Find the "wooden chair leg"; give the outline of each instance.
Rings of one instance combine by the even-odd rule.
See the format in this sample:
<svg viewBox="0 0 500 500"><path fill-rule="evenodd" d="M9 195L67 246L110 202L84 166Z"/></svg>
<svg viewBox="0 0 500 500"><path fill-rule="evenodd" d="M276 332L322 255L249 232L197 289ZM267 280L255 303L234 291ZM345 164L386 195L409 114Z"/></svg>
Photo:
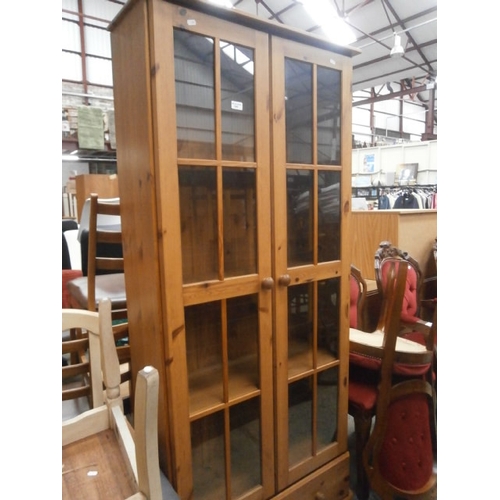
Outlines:
<svg viewBox="0 0 500 500"><path fill-rule="evenodd" d="M356 456L357 484L357 494L358 500L368 500L369 497L370 487L366 473L363 464L363 451L369 439L372 421L372 415L358 415L354 417L355 442Z"/></svg>

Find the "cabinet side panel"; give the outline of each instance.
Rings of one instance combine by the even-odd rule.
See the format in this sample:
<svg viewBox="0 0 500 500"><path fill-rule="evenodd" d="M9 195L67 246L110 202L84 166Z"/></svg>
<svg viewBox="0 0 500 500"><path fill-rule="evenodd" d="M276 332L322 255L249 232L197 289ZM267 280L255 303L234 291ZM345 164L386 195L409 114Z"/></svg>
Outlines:
<svg viewBox="0 0 500 500"><path fill-rule="evenodd" d="M351 248L349 238L351 231L351 184L352 162L352 107L350 103L352 91L352 69L350 58L343 64L342 79L342 84L341 151L342 178L341 185L341 247L342 273L341 296L342 304L340 310L340 329L341 333L339 347L341 362L339 374L340 385L339 404L339 421L337 438L340 446L340 451L347 451L347 419L341 417L347 414L348 397L349 345L349 297L350 284Z"/></svg>
<svg viewBox="0 0 500 500"><path fill-rule="evenodd" d="M134 3L112 28L111 39L112 48L118 173L122 220L122 226L130 342L132 359L131 364L133 374L146 365L154 365L160 372L159 416L168 414L165 386L165 353L163 337L159 260L157 242L157 225L155 191L150 76L147 5L145 1L139 1ZM168 475L167 464L173 463L168 455L169 430L166 419L159 419L159 449L162 468Z"/></svg>

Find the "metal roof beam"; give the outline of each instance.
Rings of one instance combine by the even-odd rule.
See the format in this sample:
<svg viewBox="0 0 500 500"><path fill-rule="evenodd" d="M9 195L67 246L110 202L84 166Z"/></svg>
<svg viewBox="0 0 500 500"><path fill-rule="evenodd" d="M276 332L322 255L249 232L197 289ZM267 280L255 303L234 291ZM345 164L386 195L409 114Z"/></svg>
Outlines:
<svg viewBox="0 0 500 500"><path fill-rule="evenodd" d="M429 90L428 85L422 85L420 86L411 88L388 94L380 95L376 97L372 97L359 101L354 101L352 104L353 107L374 103L395 98L402 97L409 94L413 94Z"/></svg>

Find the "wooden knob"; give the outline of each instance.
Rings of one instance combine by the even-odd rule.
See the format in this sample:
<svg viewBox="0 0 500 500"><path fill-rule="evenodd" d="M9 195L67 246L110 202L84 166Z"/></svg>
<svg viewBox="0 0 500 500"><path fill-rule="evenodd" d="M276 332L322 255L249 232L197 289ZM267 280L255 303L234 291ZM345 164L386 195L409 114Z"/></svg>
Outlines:
<svg viewBox="0 0 500 500"><path fill-rule="evenodd" d="M289 286L291 279L290 275L286 274L279 276L278 282L280 286Z"/></svg>
<svg viewBox="0 0 500 500"><path fill-rule="evenodd" d="M317 492L315 496L315 500L325 500L326 497L324 493L322 492Z"/></svg>
<svg viewBox="0 0 500 500"><path fill-rule="evenodd" d="M268 277L264 279L263 280L261 285L263 289L268 290L272 289L274 285L274 281L272 277Z"/></svg>

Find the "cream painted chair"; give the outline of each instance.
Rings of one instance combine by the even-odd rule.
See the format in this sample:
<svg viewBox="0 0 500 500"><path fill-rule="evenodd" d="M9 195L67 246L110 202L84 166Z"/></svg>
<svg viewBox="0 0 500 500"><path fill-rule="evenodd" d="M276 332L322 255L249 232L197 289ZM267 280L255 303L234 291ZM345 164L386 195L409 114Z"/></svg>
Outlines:
<svg viewBox="0 0 500 500"><path fill-rule="evenodd" d="M79 498L83 499L110 498L162 500L162 490L158 455L157 426L159 379L157 369L145 366L138 374L136 379L133 417L134 425L130 424L123 411L123 401L120 392L120 367L111 324L111 302L107 299L102 299L97 312L63 308L62 315L62 329L83 328L89 333L89 357L92 374L92 384L96 391L94 398L99 404L77 416L62 423L62 487L63 499ZM98 394L104 386L104 391L100 401Z"/></svg>

